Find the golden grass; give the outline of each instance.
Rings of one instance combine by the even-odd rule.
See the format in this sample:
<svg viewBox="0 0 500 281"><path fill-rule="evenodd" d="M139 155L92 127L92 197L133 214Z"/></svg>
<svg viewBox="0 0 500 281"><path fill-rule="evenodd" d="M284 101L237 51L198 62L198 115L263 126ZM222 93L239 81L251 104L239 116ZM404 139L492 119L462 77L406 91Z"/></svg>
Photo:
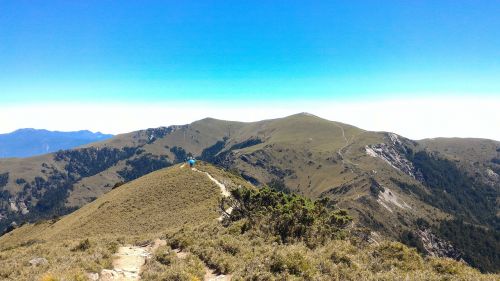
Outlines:
<svg viewBox="0 0 500 281"><path fill-rule="evenodd" d="M173 229L181 227L186 224L193 224L216 219L219 215L216 208L221 197L219 188L203 174L191 170L187 168L180 169L178 165L174 167L157 171L113 190L71 214L62 218L54 223L47 222L36 225L28 225L12 232L0 238L0 246L18 243L30 239L44 240L77 239L89 237L116 236L154 236L167 229Z"/></svg>
<svg viewBox="0 0 500 281"><path fill-rule="evenodd" d="M227 274L232 274L233 280L499 280L500 275L486 275L462 263L448 259L436 258L423 258L415 250L396 242L383 242L378 245L362 243L348 240L333 240L322 246L312 249L302 243L286 244L276 243L274 237L262 237L259 233L251 231L241 234L241 223L236 223L228 227L224 227L215 223L208 223L198 227L186 228L174 233L167 234L167 242L173 248L179 248L201 259L206 265L220 273ZM187 276L188 267L171 267L170 264L180 263L179 258L172 254L168 247L159 249L154 257L168 256L169 263L162 264L158 258L151 260L145 272L145 276L158 276L164 271L174 272L179 275ZM186 278L177 280L190 280Z"/></svg>
<svg viewBox="0 0 500 281"><path fill-rule="evenodd" d="M92 272L99 272L104 268L110 268L112 261L112 255L116 250L119 241L102 239L90 239L90 245L87 249L75 250L75 248L82 242L77 240L60 242L39 242L33 241L32 244L21 245L7 249L3 249L0 253L0 280L87 280L85 273ZM29 261L37 257L45 258L48 263L35 266L30 265Z"/></svg>
<svg viewBox="0 0 500 281"><path fill-rule="evenodd" d="M0 280L35 280L55 278L59 280L86 280L84 273L97 272L104 268L111 268L111 257L119 245L138 242L158 237L166 231L178 229L186 225L197 225L204 222L213 221L219 216L218 208L221 197L219 188L205 175L177 165L173 167L155 172L113 190L71 214L56 220L42 222L35 224L28 224L5 235L0 238L0 264ZM33 267L27 262L36 257L42 257L48 260L48 265ZM222 179L222 172L217 177Z"/></svg>

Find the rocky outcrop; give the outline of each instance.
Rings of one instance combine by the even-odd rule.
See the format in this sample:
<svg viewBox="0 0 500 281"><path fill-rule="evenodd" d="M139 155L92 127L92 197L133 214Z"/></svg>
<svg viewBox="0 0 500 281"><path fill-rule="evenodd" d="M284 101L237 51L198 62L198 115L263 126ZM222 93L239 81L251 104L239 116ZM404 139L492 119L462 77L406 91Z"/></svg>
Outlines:
<svg viewBox="0 0 500 281"><path fill-rule="evenodd" d="M461 254L451 243L440 238L432 233L430 229L425 229L421 230L418 230L417 233L418 236L422 242L424 248L428 255L432 256L441 257L446 257L451 258L457 260L461 260Z"/></svg>
<svg viewBox="0 0 500 281"><path fill-rule="evenodd" d="M379 158L383 160L395 169L396 169L410 176L419 181L423 181L422 174L416 169L411 161L407 159L406 155L408 152L406 147L396 134L388 133L388 143L384 143L372 145L369 145L365 147L366 152L368 156Z"/></svg>
<svg viewBox="0 0 500 281"><path fill-rule="evenodd" d="M390 212L392 213L393 211L390 207L389 205L393 205L403 210L410 210L411 208L409 205L398 196L389 189L389 188L385 187L382 191L379 192L377 202L380 204Z"/></svg>
<svg viewBox="0 0 500 281"><path fill-rule="evenodd" d="M24 201L17 202L14 198L10 198L9 201L9 208L11 212L18 213L20 212L23 215L25 215L29 213L29 211Z"/></svg>

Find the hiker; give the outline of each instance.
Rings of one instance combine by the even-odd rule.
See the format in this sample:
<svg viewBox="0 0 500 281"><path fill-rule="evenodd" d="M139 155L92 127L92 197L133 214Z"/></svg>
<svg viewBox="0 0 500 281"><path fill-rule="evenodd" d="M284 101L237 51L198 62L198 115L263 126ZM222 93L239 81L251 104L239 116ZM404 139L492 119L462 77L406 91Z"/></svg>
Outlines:
<svg viewBox="0 0 500 281"><path fill-rule="evenodd" d="M190 157L187 162L188 162L191 168L193 168L193 167L196 162L196 160L194 158Z"/></svg>

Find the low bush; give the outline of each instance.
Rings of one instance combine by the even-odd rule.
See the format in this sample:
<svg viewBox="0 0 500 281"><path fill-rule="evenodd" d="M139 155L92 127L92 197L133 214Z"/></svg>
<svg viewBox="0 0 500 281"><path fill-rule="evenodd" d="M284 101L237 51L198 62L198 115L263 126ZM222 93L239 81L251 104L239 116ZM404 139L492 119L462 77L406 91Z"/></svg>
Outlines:
<svg viewBox="0 0 500 281"><path fill-rule="evenodd" d="M84 239L86 240L83 240L77 245L70 250L72 251L84 251L88 250L91 246L89 239Z"/></svg>
<svg viewBox="0 0 500 281"><path fill-rule="evenodd" d="M281 243L288 243L302 241L312 248L323 244L329 240L343 237L342 229L348 225L352 220L345 211L333 209L331 203L328 199L324 199L313 202L313 201L304 197L293 194L287 194L282 192L278 192L266 187L259 190L255 190L244 188L239 188L232 191L233 196L237 202L231 218L234 222L241 219L246 219L246 225L243 226L242 231L246 231L256 228L265 235L278 236Z"/></svg>

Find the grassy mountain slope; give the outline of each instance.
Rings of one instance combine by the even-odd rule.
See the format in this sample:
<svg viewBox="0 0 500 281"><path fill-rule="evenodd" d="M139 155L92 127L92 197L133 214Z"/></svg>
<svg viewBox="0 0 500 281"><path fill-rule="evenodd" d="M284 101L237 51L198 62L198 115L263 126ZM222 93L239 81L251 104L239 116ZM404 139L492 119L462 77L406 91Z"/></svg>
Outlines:
<svg viewBox="0 0 500 281"><path fill-rule="evenodd" d="M114 189L69 215L56 221L50 220L44 223L40 223L16 230L2 237L1 244L10 244L12 237L21 236L23 240L35 239L48 240L67 238L83 238L95 235L104 236L108 235L117 236L140 236L146 233L154 235L169 228L178 228L185 224L192 224L212 220L218 217L217 207L219 199L218 187L204 175L187 169L180 169L178 165L171 168L157 171ZM18 231L25 232L18 235Z"/></svg>
<svg viewBox="0 0 500 281"><path fill-rule="evenodd" d="M310 198L329 198L338 206L349 210L356 222L371 229L374 239L381 235L402 241L430 254L465 258L468 262L488 271L499 271L498 208L498 199L500 179L497 174L500 143L488 140L450 141L444 139L413 141L391 133L366 131L349 125L326 120L307 114L298 114L283 118L249 123L224 121L208 118L186 125L150 129L117 136L111 139L78 149L58 152L31 159L0 160L0 177L6 184L0 184L0 229L4 229L13 221L36 220L66 213L99 197L120 182L128 182L153 171L173 165L191 155L233 171L256 185L269 185L276 189L300 194ZM475 228L456 237L450 229L468 229L462 225L471 225ZM475 246L469 249L462 244L460 236L473 237L466 244ZM475 235L483 230L487 232L478 241L488 241L479 246Z"/></svg>
<svg viewBox="0 0 500 281"><path fill-rule="evenodd" d="M4 280L88 280L88 273L99 273L103 269L111 269L113 255L121 245L128 243L143 244L153 239L164 238L168 246L158 248L143 268L142 280L202 280L205 266L219 273L231 274L235 280L394 280L405 278L416 280L496 280L498 275L484 275L462 263L447 259L435 258L423 258L414 250L399 243L383 241L378 242L368 241L364 231L351 226L344 211L332 209L328 200L312 201L304 197L276 192L266 188L258 190L238 176L200 162L198 169L209 173L233 192L231 202L235 209L232 215L221 223L214 219L220 215L220 189L204 174L178 165L154 172L116 188L78 210L60 219L25 225L1 237L0 242L0 277ZM28 261L36 257L45 259L44 263L33 267ZM174 249L181 250L184 256L175 254Z"/></svg>

